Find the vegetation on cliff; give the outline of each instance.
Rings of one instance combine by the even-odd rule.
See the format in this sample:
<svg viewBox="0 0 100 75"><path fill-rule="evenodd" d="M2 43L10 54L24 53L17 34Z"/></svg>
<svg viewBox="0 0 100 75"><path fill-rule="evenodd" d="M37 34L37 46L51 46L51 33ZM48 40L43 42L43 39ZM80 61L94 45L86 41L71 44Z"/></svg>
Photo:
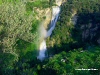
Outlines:
<svg viewBox="0 0 100 75"><path fill-rule="evenodd" d="M100 4L99 0L68 0L64 3L61 6L61 10L60 15L55 28L52 35L47 40L48 51L47 49L48 58L46 59L42 62L41 61L37 59L37 53L38 49L37 45L38 45L37 41L38 35L39 34L37 31L39 24L41 20L40 20L36 18L38 14L35 10L33 12L34 8L39 8L44 10L54 5L55 0L39 0L33 1L25 0L19 1L21 0L0 0L0 75L53 75L99 75L100 71L100 40L99 42L100 36L100 30L99 32L100 26ZM73 18L72 14L74 14L74 12L77 17L77 21L75 25L72 23L71 19ZM98 69L96 70L82 70L80 71L75 69L83 69ZM45 19L45 16L44 18L41 19Z"/></svg>

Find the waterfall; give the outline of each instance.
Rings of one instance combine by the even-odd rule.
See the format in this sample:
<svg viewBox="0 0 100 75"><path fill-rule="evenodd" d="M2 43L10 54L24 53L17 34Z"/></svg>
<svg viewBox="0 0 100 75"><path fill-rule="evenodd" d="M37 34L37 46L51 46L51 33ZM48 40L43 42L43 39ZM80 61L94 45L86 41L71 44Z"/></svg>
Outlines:
<svg viewBox="0 0 100 75"><path fill-rule="evenodd" d="M52 14L51 25L50 29L46 32L46 36L45 36L43 41L41 42L39 50L40 50L39 53L38 59L42 61L42 59L43 61L46 56L45 53L47 49L46 47L46 43L45 38L49 37L52 33L52 32L54 29L59 15L60 9L60 7L58 6L56 6L52 8Z"/></svg>
<svg viewBox="0 0 100 75"><path fill-rule="evenodd" d="M53 9L53 10L51 22L51 27L47 32L46 38L47 37L49 37L52 33L52 32L54 29L59 15L60 9L60 7L56 7L54 8Z"/></svg>

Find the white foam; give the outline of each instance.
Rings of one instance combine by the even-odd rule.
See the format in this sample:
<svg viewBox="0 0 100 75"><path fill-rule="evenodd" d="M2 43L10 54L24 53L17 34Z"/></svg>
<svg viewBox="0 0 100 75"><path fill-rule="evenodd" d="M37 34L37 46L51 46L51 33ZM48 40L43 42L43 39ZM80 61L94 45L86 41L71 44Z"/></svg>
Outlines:
<svg viewBox="0 0 100 75"><path fill-rule="evenodd" d="M39 59L42 61L45 57L46 45L46 43L44 39L40 45L40 49L38 50L40 50L38 58Z"/></svg>

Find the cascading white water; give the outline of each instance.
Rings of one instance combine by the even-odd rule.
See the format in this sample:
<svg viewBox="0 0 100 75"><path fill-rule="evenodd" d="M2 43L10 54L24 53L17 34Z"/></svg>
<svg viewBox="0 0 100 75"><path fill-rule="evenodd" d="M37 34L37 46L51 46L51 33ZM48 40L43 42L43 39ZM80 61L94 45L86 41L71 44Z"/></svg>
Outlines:
<svg viewBox="0 0 100 75"><path fill-rule="evenodd" d="M44 39L40 45L40 49L38 50L40 50L39 54L38 59L43 60L45 57L46 45L46 41Z"/></svg>
<svg viewBox="0 0 100 75"><path fill-rule="evenodd" d="M46 49L47 51L45 38L49 37L52 33L52 32L54 29L59 15L60 9L60 7L58 6L54 7L52 9L52 14L51 25L50 29L46 32L45 31L46 34L43 41L42 41L40 45L40 49L38 59L42 61L46 56L45 53Z"/></svg>
<svg viewBox="0 0 100 75"><path fill-rule="evenodd" d="M59 15L60 9L60 7L56 6L58 7L54 7L53 10L51 22L51 27L47 32L46 38L47 37L49 37L52 33L52 32L54 29Z"/></svg>

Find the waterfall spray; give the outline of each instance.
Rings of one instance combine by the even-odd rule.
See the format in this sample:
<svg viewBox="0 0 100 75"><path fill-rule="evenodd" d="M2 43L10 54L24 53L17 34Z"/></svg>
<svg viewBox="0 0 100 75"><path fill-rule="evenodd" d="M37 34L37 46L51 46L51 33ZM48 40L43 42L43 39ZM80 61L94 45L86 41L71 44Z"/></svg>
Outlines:
<svg viewBox="0 0 100 75"><path fill-rule="evenodd" d="M39 50L40 50L39 53L38 59L42 61L42 59L43 61L46 56L45 53L47 49L46 46L46 42L45 38L49 37L52 33L52 32L54 29L59 15L60 11L60 7L58 6L56 6L52 8L52 13L51 26L49 30L48 31L44 30L40 32L43 32L40 34L44 35L44 33L46 33L46 34L42 42L41 42ZM45 29L45 28L44 27L44 29ZM45 31L46 32L44 32L44 31Z"/></svg>

